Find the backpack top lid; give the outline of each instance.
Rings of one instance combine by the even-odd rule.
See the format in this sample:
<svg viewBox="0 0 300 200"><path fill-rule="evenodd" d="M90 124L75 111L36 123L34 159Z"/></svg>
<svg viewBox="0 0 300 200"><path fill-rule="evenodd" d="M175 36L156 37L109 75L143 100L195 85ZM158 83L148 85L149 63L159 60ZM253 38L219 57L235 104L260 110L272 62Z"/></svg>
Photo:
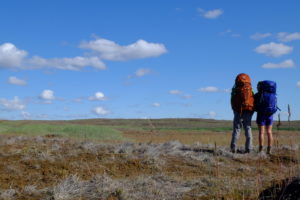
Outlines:
<svg viewBox="0 0 300 200"><path fill-rule="evenodd" d="M238 85L245 85L243 84L247 83L251 84L251 79L248 74L242 73L240 74L238 74L235 80L235 84Z"/></svg>
<svg viewBox="0 0 300 200"><path fill-rule="evenodd" d="M276 82L268 80L266 80L258 82L257 88L258 92L262 92L275 93L276 95L276 91L277 85L276 87Z"/></svg>

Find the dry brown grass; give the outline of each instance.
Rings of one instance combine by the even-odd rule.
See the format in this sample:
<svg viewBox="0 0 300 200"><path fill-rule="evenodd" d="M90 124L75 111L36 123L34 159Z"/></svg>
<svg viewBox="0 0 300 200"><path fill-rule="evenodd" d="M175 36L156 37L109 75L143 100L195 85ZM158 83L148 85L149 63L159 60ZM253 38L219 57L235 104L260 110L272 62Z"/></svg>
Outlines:
<svg viewBox="0 0 300 200"><path fill-rule="evenodd" d="M160 144L148 143L116 143L110 144L93 142L85 140L76 140L53 136L46 137L10 136L1 136L0 143L0 199L34 200L39 199L79 199L170 199L183 199L187 200L196 199L255 199L261 190L270 185L273 180L280 180L299 173L299 148L288 148L291 146L281 146L274 150L274 155L270 156L255 153L249 154L231 154L228 148L220 146L216 149L211 145L202 144L186 145L176 142L169 142ZM221 133L216 133L216 137Z"/></svg>
<svg viewBox="0 0 300 200"><path fill-rule="evenodd" d="M59 125L63 124L104 125L120 131L127 140L109 141L102 141L83 139L72 139L56 135L38 136L0 135L0 200L35 200L39 199L54 200L94 200L107 200L164 199L168 200L179 199L189 200L204 199L256 199L261 191L271 185L272 181L279 181L289 177L299 175L300 171L300 131L274 130L275 145L273 153L270 157L263 153L254 152L250 154L233 154L229 152L229 144L231 137L231 121L224 121L189 119L175 119L151 120L150 125L148 120L123 120L87 120L65 121L32 121L4 122L10 126L19 127L29 124L50 124ZM239 141L239 148L243 149L245 138L242 132ZM257 146L257 140L258 132L254 129L253 136L254 145ZM293 127L299 127L300 122L292 122ZM287 125L283 123L283 128Z"/></svg>
<svg viewBox="0 0 300 200"><path fill-rule="evenodd" d="M181 131L171 130L149 131L128 131L124 130L123 135L127 138L129 138L136 142L141 142L146 143L150 142L157 143L162 143L174 140L177 140L185 144L192 144L198 142L204 144L213 144L217 143L218 146L228 146L230 142L231 138L231 131L221 131L199 130L200 131L194 130L185 130ZM286 145L293 146L297 145L300 146L300 131L278 131L274 130L273 132L274 140L275 145ZM258 130L253 130L253 143L256 147L258 144ZM239 146L243 146L245 141L245 136L243 131L241 134L238 143ZM267 138L264 139L267 140Z"/></svg>

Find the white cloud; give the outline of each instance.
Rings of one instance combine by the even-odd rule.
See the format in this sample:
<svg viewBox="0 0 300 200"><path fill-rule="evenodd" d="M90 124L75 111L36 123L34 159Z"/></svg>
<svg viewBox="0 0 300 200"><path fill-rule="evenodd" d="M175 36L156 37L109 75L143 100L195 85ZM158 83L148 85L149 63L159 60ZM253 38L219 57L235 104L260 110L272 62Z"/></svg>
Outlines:
<svg viewBox="0 0 300 200"><path fill-rule="evenodd" d="M112 41L102 38L98 38L98 39L86 42L82 42L79 47L85 49L89 49L93 51L99 55L100 59L116 61L124 61L128 60L145 58L150 57L156 57L161 55L167 52L167 51L166 47L162 44L158 43L150 43L144 40L139 40L132 44L126 45L127 46L122 46Z"/></svg>
<svg viewBox="0 0 300 200"><path fill-rule="evenodd" d="M231 93L231 90L233 89L228 88L223 90L225 91L223 92L227 93Z"/></svg>
<svg viewBox="0 0 300 200"><path fill-rule="evenodd" d="M197 9L201 16L205 17L203 18L211 19L215 19L222 15L225 12L221 9L207 10L209 11L207 11L201 8L199 8Z"/></svg>
<svg viewBox="0 0 300 200"><path fill-rule="evenodd" d="M39 119L48 119L49 117L49 115L45 114L40 114L36 115L36 118Z"/></svg>
<svg viewBox="0 0 300 200"><path fill-rule="evenodd" d="M23 111L21 112L21 116L24 120L28 120L31 119L31 114L29 112Z"/></svg>
<svg viewBox="0 0 300 200"><path fill-rule="evenodd" d="M9 84L18 85L22 86L27 84L27 82L25 80L19 79L16 77L12 76L8 78L8 82Z"/></svg>
<svg viewBox="0 0 300 200"><path fill-rule="evenodd" d="M89 100L101 101L106 100L106 98L104 94L105 93L100 92L96 92L94 95L94 96L89 97Z"/></svg>
<svg viewBox="0 0 300 200"><path fill-rule="evenodd" d="M58 58L46 59L41 57L35 56L30 59L29 59L27 63L30 67L26 67L29 68L40 68L44 67L60 69L65 70L79 70L83 68L88 66L103 70L106 69L106 65L97 57L93 56L94 57L85 57L79 56L71 58Z"/></svg>
<svg viewBox="0 0 300 200"><path fill-rule="evenodd" d="M40 98L46 102L44 103L50 103L48 104L52 103L52 100L55 100L54 92L51 90L45 90L40 94Z"/></svg>
<svg viewBox="0 0 300 200"><path fill-rule="evenodd" d="M100 106L96 107L93 109L93 113L95 113L97 115L107 115L111 113L110 111Z"/></svg>
<svg viewBox="0 0 300 200"><path fill-rule="evenodd" d="M231 30L231 29L227 29L219 34L224 35L234 32Z"/></svg>
<svg viewBox="0 0 300 200"><path fill-rule="evenodd" d="M169 94L175 95L179 95L183 93L179 90L171 90L170 89Z"/></svg>
<svg viewBox="0 0 300 200"><path fill-rule="evenodd" d="M295 66L295 64L292 59L287 59L289 60L286 60L280 63L267 63L262 65L262 68L270 69L279 68L291 68Z"/></svg>
<svg viewBox="0 0 300 200"><path fill-rule="evenodd" d="M71 58L54 58L46 59L38 56L34 56L30 58L25 57L29 54L25 50L21 50L17 48L14 44L10 43L5 43L0 46L0 68L11 68L28 69L45 68L43 67L52 68L67 70L79 70L83 68L88 66L93 67L99 69L106 69L105 65L99 58L95 56L89 57L85 57L79 56Z"/></svg>
<svg viewBox="0 0 300 200"><path fill-rule="evenodd" d="M72 101L76 103L82 103L84 99L83 97L79 97L72 100Z"/></svg>
<svg viewBox="0 0 300 200"><path fill-rule="evenodd" d="M210 111L208 114L209 117L211 118L215 118L217 115L218 114L214 111Z"/></svg>
<svg viewBox="0 0 300 200"><path fill-rule="evenodd" d="M264 44L263 44L257 47L255 50L257 53L264 54L268 56L274 57L278 57L283 55L291 53L293 49L293 47L288 46L281 43L277 43L271 42L272 43Z"/></svg>
<svg viewBox="0 0 300 200"><path fill-rule="evenodd" d="M208 86L208 87L198 89L199 92L219 92L219 89L216 87L212 86Z"/></svg>
<svg viewBox="0 0 300 200"><path fill-rule="evenodd" d="M26 107L24 102L20 100L16 95L14 98L15 99L9 100L4 98L0 99L0 104L4 107L6 111L13 111L26 109L24 108Z"/></svg>
<svg viewBox="0 0 300 200"><path fill-rule="evenodd" d="M128 76L128 79L136 78L140 78L144 76L148 75L152 73L152 70L147 68L139 68L141 69L137 69L134 73L134 74Z"/></svg>
<svg viewBox="0 0 300 200"><path fill-rule="evenodd" d="M232 37L237 38L242 36L238 33L234 32L230 29L228 29L222 32L220 32L220 35L230 35Z"/></svg>
<svg viewBox="0 0 300 200"><path fill-rule="evenodd" d="M298 83L297 81L297 85L296 83L297 87L299 87L300 89L300 81Z"/></svg>
<svg viewBox="0 0 300 200"><path fill-rule="evenodd" d="M18 49L14 44L10 43L5 43L1 45L0 46L0 68L9 68L20 67L24 58L27 56L27 52L23 50Z"/></svg>
<svg viewBox="0 0 300 200"><path fill-rule="evenodd" d="M170 89L169 94L178 96L184 99L191 99L193 96L189 94L185 94L181 91L176 89L172 90L171 91Z"/></svg>
<svg viewBox="0 0 300 200"><path fill-rule="evenodd" d="M181 96L183 97L181 98L187 99L191 99L193 96L189 94L185 94Z"/></svg>
<svg viewBox="0 0 300 200"><path fill-rule="evenodd" d="M161 105L162 104L155 102L157 103L153 103L152 106L155 107L160 107Z"/></svg>
<svg viewBox="0 0 300 200"><path fill-rule="evenodd" d="M85 54L85 56L66 57L60 58L45 58L38 56L27 57L28 53L24 50L20 50L13 43L8 43L0 44L0 68L10 68L27 69L50 68L65 70L80 70L85 67L91 67L102 70L106 69L106 66L101 59L122 61L134 59L138 59L150 57L156 57L161 55L167 52L166 48L163 44L157 43L151 43L144 40L139 40L132 44L126 46L122 46L112 41L100 38L92 41L84 42L80 43L80 48L88 49L93 51L92 54ZM139 77L145 75L149 73L148 69L144 69L136 72L136 76Z"/></svg>
<svg viewBox="0 0 300 200"><path fill-rule="evenodd" d="M136 78L137 77L141 77L147 75L151 73L151 70L146 68L142 68L138 69L135 73Z"/></svg>
<svg viewBox="0 0 300 200"><path fill-rule="evenodd" d="M256 33L250 36L250 38L254 40L259 40L264 39L268 37L272 36L272 33Z"/></svg>
<svg viewBox="0 0 300 200"><path fill-rule="evenodd" d="M277 34L277 37L279 41L285 42L289 42L295 40L300 40L300 32L290 33L285 32L281 32Z"/></svg>

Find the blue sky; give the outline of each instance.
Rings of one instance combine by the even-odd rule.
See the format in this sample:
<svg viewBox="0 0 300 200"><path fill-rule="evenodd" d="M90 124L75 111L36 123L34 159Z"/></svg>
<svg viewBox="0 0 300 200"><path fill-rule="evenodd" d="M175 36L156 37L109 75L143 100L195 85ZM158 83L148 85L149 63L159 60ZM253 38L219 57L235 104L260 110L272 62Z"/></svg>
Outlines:
<svg viewBox="0 0 300 200"><path fill-rule="evenodd" d="M136 0L120 1L79 0L43 1L34 0L22 1L1 1L0 12L0 92L0 119L51 119L106 118L142 118L189 117L223 119L232 119L233 115L230 106L230 90L238 73L247 73L252 77L254 91L259 80L275 80L278 85L278 102L283 120L287 118L287 104L290 104L293 112L292 119L300 120L300 72L299 68L300 58L300 2L296 0L261 1L215 0L208 1L190 0L140 1Z"/></svg>

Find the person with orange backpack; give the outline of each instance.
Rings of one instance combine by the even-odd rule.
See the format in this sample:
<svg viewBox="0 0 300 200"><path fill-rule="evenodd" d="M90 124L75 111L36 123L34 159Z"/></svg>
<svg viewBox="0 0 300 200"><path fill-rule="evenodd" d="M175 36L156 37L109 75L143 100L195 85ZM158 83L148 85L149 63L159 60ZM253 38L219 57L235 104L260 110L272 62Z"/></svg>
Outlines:
<svg viewBox="0 0 300 200"><path fill-rule="evenodd" d="M231 106L234 112L233 129L231 143L230 147L232 153L236 153L237 149L237 143L242 127L244 128L245 132L246 139L245 146L245 152L250 153L252 149L252 137L251 122L252 116L254 112L254 94L252 90L251 80L248 74L242 73L236 77L234 86L231 93Z"/></svg>
<svg viewBox="0 0 300 200"><path fill-rule="evenodd" d="M254 103L255 107L255 111L257 112L257 117L256 122L258 126L259 130L259 152L262 152L263 150L265 128L267 133L268 139L267 154L271 154L271 149L273 141L272 133L273 115L278 109L280 110L277 106L276 86L276 82L272 81L264 80L266 81L262 81L258 82L257 88L258 92L256 93L254 97L255 101Z"/></svg>

